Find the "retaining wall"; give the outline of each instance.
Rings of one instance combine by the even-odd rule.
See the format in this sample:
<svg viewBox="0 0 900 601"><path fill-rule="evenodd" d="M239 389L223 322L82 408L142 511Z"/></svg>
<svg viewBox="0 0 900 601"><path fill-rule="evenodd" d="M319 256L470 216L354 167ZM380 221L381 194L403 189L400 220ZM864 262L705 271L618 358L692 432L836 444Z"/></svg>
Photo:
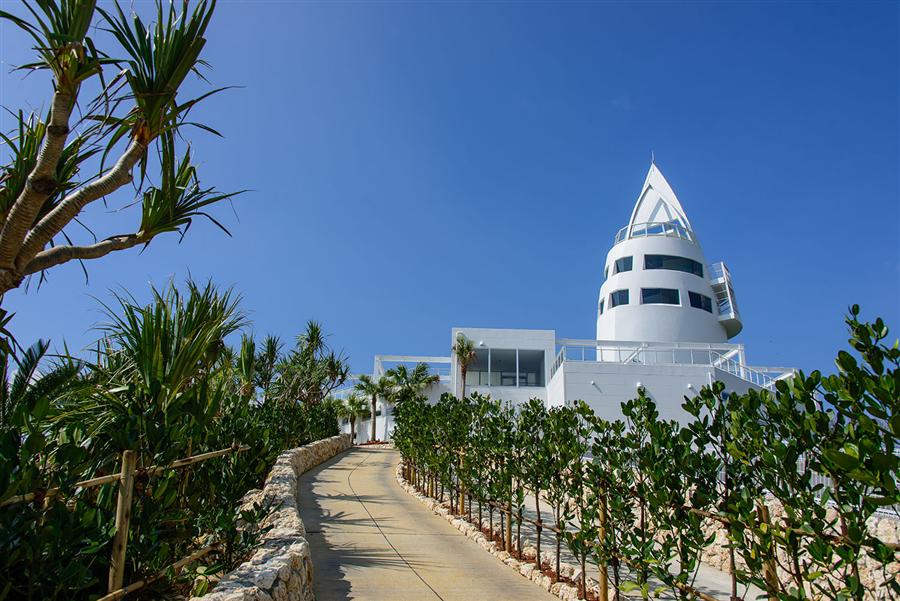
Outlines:
<svg viewBox="0 0 900 601"><path fill-rule="evenodd" d="M260 546L250 559L222 578L210 593L202 597L194 597L191 601L313 601L313 565L304 525L299 516L299 479L302 474L350 447L351 443L349 434L343 434L286 451L278 457L262 489L248 492L244 499L245 504L273 501L280 508L268 518L263 525L272 527L263 537Z"/></svg>

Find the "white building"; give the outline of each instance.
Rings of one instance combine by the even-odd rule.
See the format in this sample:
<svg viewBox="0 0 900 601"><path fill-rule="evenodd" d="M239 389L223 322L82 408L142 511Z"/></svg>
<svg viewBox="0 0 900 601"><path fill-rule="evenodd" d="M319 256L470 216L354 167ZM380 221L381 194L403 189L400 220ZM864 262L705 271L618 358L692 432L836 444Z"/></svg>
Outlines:
<svg viewBox="0 0 900 601"><path fill-rule="evenodd" d="M619 230L606 257L603 282L599 293L595 340L558 339L554 330L452 328L448 349L461 333L476 343L476 359L467 367L466 394L476 391L518 404L536 396L552 407L583 400L602 418L620 418L620 403L634 397L639 386L656 401L662 419L683 419L683 396L694 396L701 387L719 379L731 390L741 393L752 387L770 388L776 380L792 376L794 369L747 366L743 345L727 343L743 329L730 274L723 262L708 264L697 236L672 188L654 163L648 173L627 225ZM444 392L456 393L460 386L460 373L455 357L379 356L375 358L374 376L380 376L393 365L426 362L442 378L428 392L429 400L436 400ZM375 426L380 439L387 439L392 426L389 407L382 410ZM368 439L368 419L357 426L359 441Z"/></svg>

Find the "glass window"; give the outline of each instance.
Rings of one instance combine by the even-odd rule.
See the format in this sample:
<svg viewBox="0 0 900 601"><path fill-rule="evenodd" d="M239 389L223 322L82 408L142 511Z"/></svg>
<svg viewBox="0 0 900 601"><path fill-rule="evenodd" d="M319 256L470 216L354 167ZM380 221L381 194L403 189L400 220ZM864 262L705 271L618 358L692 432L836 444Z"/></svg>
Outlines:
<svg viewBox="0 0 900 601"><path fill-rule="evenodd" d="M519 386L544 386L544 350L518 350L518 380Z"/></svg>
<svg viewBox="0 0 900 601"><path fill-rule="evenodd" d="M627 289L614 291L610 295L610 308L612 308L621 305L627 305L629 302L629 292Z"/></svg>
<svg viewBox="0 0 900 601"><path fill-rule="evenodd" d="M641 290L642 304L667 304L676 305L680 304L679 297L679 291L676 289L654 288L645 288Z"/></svg>
<svg viewBox="0 0 900 601"><path fill-rule="evenodd" d="M602 315L604 311L604 307L605 299L601 299L599 303L599 313Z"/></svg>
<svg viewBox="0 0 900 601"><path fill-rule="evenodd" d="M516 386L516 350L496 349L491 349L490 354L490 386Z"/></svg>
<svg viewBox="0 0 900 601"><path fill-rule="evenodd" d="M623 257L615 261L614 275L622 272L631 271L633 266L633 257L629 256L630 257Z"/></svg>
<svg viewBox="0 0 900 601"><path fill-rule="evenodd" d="M476 349L475 353L475 357L469 364L466 375L466 386L485 386L489 385L488 370L488 361L489 349Z"/></svg>
<svg viewBox="0 0 900 601"><path fill-rule="evenodd" d="M607 265L604 270L604 282L608 277L609 268Z"/></svg>
<svg viewBox="0 0 900 601"><path fill-rule="evenodd" d="M689 298L691 307L702 309L708 312L712 313L712 301L710 297L696 292L689 292Z"/></svg>
<svg viewBox="0 0 900 601"><path fill-rule="evenodd" d="M703 277L703 264L688 258L666 255L644 255L645 269L661 269L681 271Z"/></svg>

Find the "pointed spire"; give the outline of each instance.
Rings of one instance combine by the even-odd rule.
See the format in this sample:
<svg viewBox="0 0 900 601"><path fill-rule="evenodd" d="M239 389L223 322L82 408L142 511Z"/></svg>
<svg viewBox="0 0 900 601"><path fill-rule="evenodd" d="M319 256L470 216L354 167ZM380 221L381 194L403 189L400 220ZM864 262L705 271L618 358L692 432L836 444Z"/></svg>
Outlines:
<svg viewBox="0 0 900 601"><path fill-rule="evenodd" d="M651 153L651 165L641 191L630 218L629 225L650 222L672 222L677 223L688 229L692 228L680 203L671 187L655 163L655 158Z"/></svg>

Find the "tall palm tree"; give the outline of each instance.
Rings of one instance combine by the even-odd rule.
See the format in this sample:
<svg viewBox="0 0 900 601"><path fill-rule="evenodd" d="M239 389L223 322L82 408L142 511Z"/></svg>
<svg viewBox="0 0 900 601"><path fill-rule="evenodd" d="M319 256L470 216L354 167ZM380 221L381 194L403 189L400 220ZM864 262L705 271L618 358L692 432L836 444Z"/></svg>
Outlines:
<svg viewBox="0 0 900 601"><path fill-rule="evenodd" d="M385 399L390 398L394 390L394 383L390 378L383 376L376 380L372 377L368 375L361 375L354 389L371 398L371 435L370 440L376 440L376 406L378 397Z"/></svg>
<svg viewBox="0 0 900 601"><path fill-rule="evenodd" d="M351 431L351 441L356 441L355 427L357 418L365 415L368 410L365 399L355 392L350 394L344 399L339 408L339 416L348 418L350 423Z"/></svg>
<svg viewBox="0 0 900 601"><path fill-rule="evenodd" d="M395 404L420 396L428 387L440 381L438 375L429 373L429 369L427 363L419 363L411 370L405 365L400 365L387 371L385 375L393 381L395 388L391 401Z"/></svg>
<svg viewBox="0 0 900 601"><path fill-rule="evenodd" d="M460 398L465 399L466 377L469 365L476 357L474 342L466 337L463 333L458 333L456 341L452 348L452 352L456 355L461 377L461 393Z"/></svg>

